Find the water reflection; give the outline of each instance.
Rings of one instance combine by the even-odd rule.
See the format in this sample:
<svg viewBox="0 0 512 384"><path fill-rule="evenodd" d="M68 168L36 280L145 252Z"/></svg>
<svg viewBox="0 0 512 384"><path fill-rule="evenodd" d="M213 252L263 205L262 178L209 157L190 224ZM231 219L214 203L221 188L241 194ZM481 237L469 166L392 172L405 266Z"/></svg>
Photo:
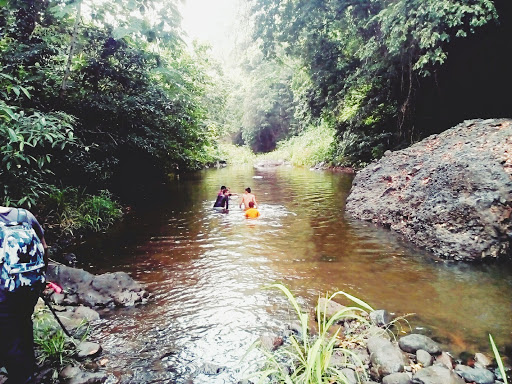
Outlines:
<svg viewBox="0 0 512 384"><path fill-rule="evenodd" d="M154 202L135 213L114 241L92 250L97 271L125 270L148 286L153 293L151 302L139 308L112 312L102 323L99 337L105 349L115 356L106 367L113 373L110 382L160 383L236 383L250 367L249 360L240 362L249 345L263 333L283 328L292 315L280 293L261 289L276 281L282 281L307 305L312 305L319 294L342 289L359 297L376 307L382 307L399 314L416 313L409 320L413 326L426 326L438 340L449 344L454 352L488 350L487 333L491 332L500 345L510 344L512 281L509 267L475 266L438 263L403 242L389 231L344 217L344 205L352 179L345 175L284 168L264 171L246 168L205 171L186 180L182 179L170 185L168 200ZM257 196L262 216L257 220L246 220L236 200L232 201L229 213L224 214L211 209L219 185L226 185L239 194L249 185Z"/></svg>

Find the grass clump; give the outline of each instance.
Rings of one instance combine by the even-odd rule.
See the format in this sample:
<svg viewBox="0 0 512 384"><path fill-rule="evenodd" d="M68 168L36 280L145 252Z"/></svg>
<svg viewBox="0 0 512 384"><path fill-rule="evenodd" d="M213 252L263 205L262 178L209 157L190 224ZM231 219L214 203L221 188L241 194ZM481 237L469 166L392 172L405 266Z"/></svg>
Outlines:
<svg viewBox="0 0 512 384"><path fill-rule="evenodd" d="M35 351L38 365L42 368L51 370L52 379L56 380L60 371L67 365L75 362L74 357L77 352L77 347L79 343L85 340L90 331L85 320L75 329L73 338L67 336L60 327L49 310L44 308L38 308L34 314L34 337Z"/></svg>
<svg viewBox="0 0 512 384"><path fill-rule="evenodd" d="M219 146L219 157L225 161L229 165L242 165L253 164L256 158L256 156L248 146L239 146L225 143L221 143Z"/></svg>
<svg viewBox="0 0 512 384"><path fill-rule="evenodd" d="M366 310L373 311L371 307L363 301L342 291L337 292L318 303L315 314L318 328L316 335L310 328L310 315L302 310L293 294L283 284L275 284L271 287L279 289L285 294L294 308L301 326L301 332L299 336L292 335L286 345L272 352L262 349L266 359L263 370L252 375L251 379L256 378L257 383L318 384L348 384L349 380L342 371L343 368L350 368L355 371L360 383L368 378L360 358L350 348L360 343L359 332L353 335L342 333L342 327L336 325L343 321L348 321L359 324L350 328L354 329L359 325L365 327L369 324ZM344 307L333 314L329 314L328 306L335 297L341 295L345 296L359 306ZM345 357L342 365L332 363L332 358L334 354Z"/></svg>
<svg viewBox="0 0 512 384"><path fill-rule="evenodd" d="M267 154L261 156L261 158L278 160L282 159L289 162L293 165L300 166L313 166L319 163L327 161L331 158L331 148L334 138L335 131L323 121L320 125L311 127L298 136L295 136L285 141L279 142L276 150Z"/></svg>

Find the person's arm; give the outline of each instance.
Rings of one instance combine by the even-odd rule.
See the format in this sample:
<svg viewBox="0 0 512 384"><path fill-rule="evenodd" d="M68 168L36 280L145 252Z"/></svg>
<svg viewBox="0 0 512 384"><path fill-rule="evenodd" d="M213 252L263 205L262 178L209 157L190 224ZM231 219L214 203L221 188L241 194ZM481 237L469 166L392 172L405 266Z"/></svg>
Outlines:
<svg viewBox="0 0 512 384"><path fill-rule="evenodd" d="M30 211L26 210L27 215L27 219L29 223L32 227L36 233L36 234L40 240L44 250L44 261L46 266L48 266L48 246L45 239L44 235L44 231L42 227L38 221L35 217Z"/></svg>
<svg viewBox="0 0 512 384"><path fill-rule="evenodd" d="M44 237L43 235L41 239L40 239L43 246L44 250L43 258L45 263L46 269L48 266L49 261L48 254L48 247Z"/></svg>

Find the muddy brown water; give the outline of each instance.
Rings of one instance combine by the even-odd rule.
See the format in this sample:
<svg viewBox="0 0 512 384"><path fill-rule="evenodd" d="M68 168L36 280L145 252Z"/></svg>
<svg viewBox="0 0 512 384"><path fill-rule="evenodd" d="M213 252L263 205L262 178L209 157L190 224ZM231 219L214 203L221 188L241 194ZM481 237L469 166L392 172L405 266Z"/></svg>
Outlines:
<svg viewBox="0 0 512 384"><path fill-rule="evenodd" d="M432 259L428 253L411 247L390 231L345 217L344 206L352 181L351 175L284 167L267 170L258 170L249 167L208 170L172 181L163 197L150 197L145 203L135 207L120 229L106 241L86 247L92 261L89 269L96 273L123 270L148 287L152 294L148 303L134 308L108 311L93 332L93 338L102 344L108 361L105 368L111 374L108 383L236 383L254 369L257 351L242 359L252 343L262 334L281 331L296 317L280 291L264 288L275 282L282 282L291 290L305 308L312 307L320 294L343 290L364 300L375 308L384 308L399 315L410 314L407 318L412 328L431 336L456 356L462 352L490 351L487 334L491 333L502 350L511 344L512 328L512 268L508 265L475 265L447 263ZM232 201L229 213L223 214L212 209L212 203L221 184L241 194L247 185L252 188L260 205L261 218L254 220L245 219L235 197Z"/></svg>

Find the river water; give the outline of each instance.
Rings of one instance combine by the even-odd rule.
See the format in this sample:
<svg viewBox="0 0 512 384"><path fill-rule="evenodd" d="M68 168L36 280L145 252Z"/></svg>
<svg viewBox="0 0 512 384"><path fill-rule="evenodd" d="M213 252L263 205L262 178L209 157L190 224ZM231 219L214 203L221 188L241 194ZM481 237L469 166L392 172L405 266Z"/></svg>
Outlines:
<svg viewBox="0 0 512 384"><path fill-rule="evenodd" d="M125 271L152 291L149 302L134 308L107 311L92 336L103 345L108 362L105 367L110 373L109 383L236 383L254 369L255 351L242 359L252 343L262 334L281 331L296 318L280 291L265 288L275 282L283 282L306 308L313 306L319 295L343 290L362 299L375 308L384 308L399 315L411 314L407 318L412 328L432 336L456 356L462 352L489 352L488 333L492 334L501 349L512 344L512 270L510 265L472 265L442 262L407 244L390 231L345 217L344 206L353 177L345 174L282 167L277 169L229 168L208 170L172 181L166 188L166 194L151 197L134 207L120 229L106 240L88 248L93 272ZM257 197L261 217L255 221L245 219L234 197L228 214L214 211L212 205L221 184L240 194L249 185Z"/></svg>

